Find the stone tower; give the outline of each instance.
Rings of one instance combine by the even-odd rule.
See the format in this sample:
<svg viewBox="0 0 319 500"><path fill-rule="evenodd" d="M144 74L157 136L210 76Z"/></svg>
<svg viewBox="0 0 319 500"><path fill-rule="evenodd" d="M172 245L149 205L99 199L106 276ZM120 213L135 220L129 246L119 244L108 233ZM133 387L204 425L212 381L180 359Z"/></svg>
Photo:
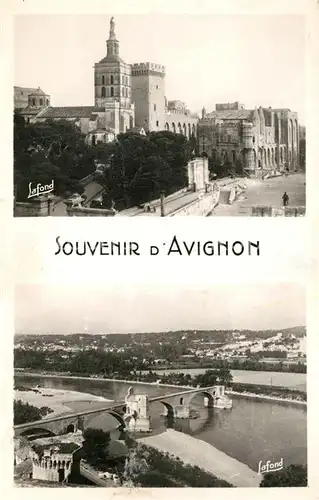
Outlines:
<svg viewBox="0 0 319 500"><path fill-rule="evenodd" d="M248 122L242 122L242 138L244 161L244 169L250 171L254 171L257 166L254 159L253 138L254 135L253 130L253 124Z"/></svg>
<svg viewBox="0 0 319 500"><path fill-rule="evenodd" d="M28 106L31 108L38 109L39 111L44 108L48 106L50 106L50 96L43 91L39 86L38 88L28 95Z"/></svg>
<svg viewBox="0 0 319 500"><path fill-rule="evenodd" d="M131 66L132 84L132 97L135 107L135 122L137 126L142 127L147 131L157 131L165 129L164 117L165 111L165 67L161 65L147 62L145 63L136 63Z"/></svg>
<svg viewBox="0 0 319 500"><path fill-rule="evenodd" d="M141 432L149 432L151 429L151 419L149 415L149 401L147 395L136 395L132 387L130 387L128 391L126 398L125 396L126 409L124 417L125 422L128 429Z"/></svg>
<svg viewBox="0 0 319 500"><path fill-rule="evenodd" d="M134 126L134 105L132 105L131 82L131 65L127 64L120 58L119 51L119 42L116 37L115 30L115 22L113 16L110 21L109 37L106 42L107 52L106 56L94 66L95 96L95 106L100 107L104 107L106 112L106 121L105 126L113 129L115 133L124 132Z"/></svg>

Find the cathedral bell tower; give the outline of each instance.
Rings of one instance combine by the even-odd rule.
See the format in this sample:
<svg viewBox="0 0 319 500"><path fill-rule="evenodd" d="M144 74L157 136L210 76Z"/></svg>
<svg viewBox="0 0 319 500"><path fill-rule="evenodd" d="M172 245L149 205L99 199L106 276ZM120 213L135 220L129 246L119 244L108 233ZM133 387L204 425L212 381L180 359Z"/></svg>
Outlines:
<svg viewBox="0 0 319 500"><path fill-rule="evenodd" d="M107 50L107 55L94 66L95 82L95 106L105 108L106 112L106 121L105 126L113 129L115 133L124 132L134 126L134 106L131 99L131 65L126 63L120 58L119 51L119 42L116 37L114 16L110 19L109 37L106 42Z"/></svg>

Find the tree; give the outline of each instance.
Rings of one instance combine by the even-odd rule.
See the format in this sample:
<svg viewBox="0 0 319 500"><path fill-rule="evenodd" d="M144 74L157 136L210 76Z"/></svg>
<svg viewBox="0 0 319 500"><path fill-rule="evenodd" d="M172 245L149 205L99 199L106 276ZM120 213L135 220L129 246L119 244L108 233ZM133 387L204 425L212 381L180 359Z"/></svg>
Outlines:
<svg viewBox="0 0 319 500"><path fill-rule="evenodd" d="M218 384L225 385L229 385L232 381L232 376L230 370L226 367L221 367L220 369L210 370L204 371L206 373L197 375L194 380L195 384L201 387L207 387L212 386Z"/></svg>
<svg viewBox="0 0 319 500"><path fill-rule="evenodd" d="M118 210L158 199L162 190L167 195L187 185L186 164L192 156L191 145L185 136L166 131L152 132L146 136L131 133L119 134L117 139L112 145L112 149L108 151L108 167L102 176L101 182L109 190Z"/></svg>
<svg viewBox="0 0 319 500"><path fill-rule="evenodd" d="M27 403L24 403L20 400L14 400L14 425L24 424L25 423L40 420L44 412L40 409L34 406Z"/></svg>
<svg viewBox="0 0 319 500"><path fill-rule="evenodd" d="M307 487L307 470L305 466L293 464L279 471L275 472L270 472L265 474L260 484L260 487Z"/></svg>
<svg viewBox="0 0 319 500"><path fill-rule="evenodd" d="M104 462L108 455L108 448L110 440L110 433L99 429L89 428L84 431L83 435L84 439L83 446L83 451L88 461L93 464L100 464Z"/></svg>
<svg viewBox="0 0 319 500"><path fill-rule="evenodd" d="M19 115L14 115L14 174L15 196L18 201L27 201L29 183L51 184L54 179L54 194L63 195L66 191L71 192L81 192L82 187L78 181L95 171L94 152L85 142L85 137L75 125L65 121L58 122L48 121L44 123L26 124Z"/></svg>

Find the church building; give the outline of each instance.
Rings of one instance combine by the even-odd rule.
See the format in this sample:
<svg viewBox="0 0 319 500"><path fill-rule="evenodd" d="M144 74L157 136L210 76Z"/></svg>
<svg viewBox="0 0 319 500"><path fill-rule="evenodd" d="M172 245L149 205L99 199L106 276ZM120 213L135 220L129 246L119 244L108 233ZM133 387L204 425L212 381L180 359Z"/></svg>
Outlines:
<svg viewBox="0 0 319 500"><path fill-rule="evenodd" d="M106 43L106 55L94 65L94 106L76 106L54 107L50 105L50 96L40 89L14 87L14 94L15 112L21 114L27 123L42 122L49 120L66 120L76 124L85 135L89 144L94 144L99 141L110 142L115 139L117 134L130 131L144 135L151 131L170 130L174 132L183 134L188 137L195 137L198 115L192 115L183 103L179 101L167 101L165 94L165 66L148 62L131 64L124 62L120 55L120 45L115 32L115 22L113 16L110 21L109 37Z"/></svg>
<svg viewBox="0 0 319 500"><path fill-rule="evenodd" d="M28 89L21 87L14 87L14 100L20 107L15 106L15 112L19 113L28 123L65 120L73 123L79 127L82 133L86 134L88 143L94 144L98 141L107 142L114 140L117 134L122 133L134 128L135 124L134 104L132 102L131 77L131 65L124 62L119 56L119 43L116 37L114 19L112 16L110 24L109 38L106 43L107 49L106 55L102 60L95 64L94 70L95 92L95 99L94 106L76 106L56 107L50 106L50 96L40 89ZM28 105L21 108L21 103L26 103L26 96L28 90L32 91L28 95Z"/></svg>

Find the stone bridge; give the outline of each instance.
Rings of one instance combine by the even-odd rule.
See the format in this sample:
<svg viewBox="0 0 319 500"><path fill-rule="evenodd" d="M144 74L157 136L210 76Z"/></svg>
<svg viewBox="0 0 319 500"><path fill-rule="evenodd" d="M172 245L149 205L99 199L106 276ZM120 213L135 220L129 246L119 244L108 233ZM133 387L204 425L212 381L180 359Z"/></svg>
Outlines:
<svg viewBox="0 0 319 500"><path fill-rule="evenodd" d="M126 410L126 401L121 402L97 409L87 410L80 412L53 417L14 426L14 432L15 436L28 436L44 432L54 435L58 435L85 429L90 426L90 420L97 415L103 413L107 413L113 417L118 421L120 430L126 427L124 417ZM197 388L189 390L182 390L177 393L170 394L154 397L148 399L149 404L159 402L163 404L166 416L173 418L180 418L185 419L189 418L191 402L196 395L201 394L204 396L204 406L214 408L227 408L231 407L231 402L224 393L224 386L213 386L205 388Z"/></svg>
<svg viewBox="0 0 319 500"><path fill-rule="evenodd" d="M204 395L204 404L206 407L217 408L227 408L231 407L231 401L225 394L225 390L224 386L211 386L213 387L201 388L197 388L176 393L151 398L148 402L159 402L163 404L166 410L165 414L170 417L187 419L190 415L190 409L192 400L199 394Z"/></svg>

